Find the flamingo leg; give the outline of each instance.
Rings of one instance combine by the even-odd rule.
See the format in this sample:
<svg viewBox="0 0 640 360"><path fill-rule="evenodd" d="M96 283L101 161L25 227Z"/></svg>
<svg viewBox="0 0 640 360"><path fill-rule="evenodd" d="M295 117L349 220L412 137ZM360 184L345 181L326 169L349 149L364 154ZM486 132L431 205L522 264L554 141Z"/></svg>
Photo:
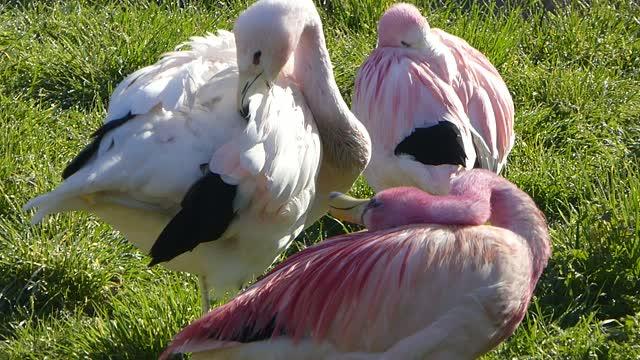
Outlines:
<svg viewBox="0 0 640 360"><path fill-rule="evenodd" d="M206 281L206 277L201 275L201 276L197 277L199 278L199 282L201 295L201 299L202 313L205 314L210 310L210 304L209 289L207 286Z"/></svg>

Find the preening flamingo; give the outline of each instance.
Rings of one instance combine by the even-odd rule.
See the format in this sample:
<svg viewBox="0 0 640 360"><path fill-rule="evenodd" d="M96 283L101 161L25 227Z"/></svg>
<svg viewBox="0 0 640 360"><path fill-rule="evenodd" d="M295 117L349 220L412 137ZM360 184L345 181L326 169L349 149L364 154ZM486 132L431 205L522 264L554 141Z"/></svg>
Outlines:
<svg viewBox="0 0 640 360"><path fill-rule="evenodd" d="M513 121L514 117L514 105L507 87L495 68L485 56L462 39L439 29L432 28L416 7L408 4L397 4L386 11L379 21L377 47L360 68L356 79L352 107L354 113L368 129L373 143L372 159L365 172L368 182L376 191L397 186L415 186L434 194L447 194L450 177L462 168L478 167L500 172L514 143Z"/></svg>
<svg viewBox="0 0 640 360"><path fill-rule="evenodd" d="M453 179L450 194L445 196L431 195L416 188L393 188L380 192L372 200L357 200L338 193L332 195L330 211L334 216L364 224L369 230L332 238L293 255L245 292L191 324L176 336L161 358L180 352L194 352L194 358L225 359L470 359L488 351L512 334L524 316L534 289L550 255L550 243L545 219L530 197L511 183L487 170L477 169L465 172Z"/></svg>
<svg viewBox="0 0 640 360"><path fill-rule="evenodd" d="M238 17L233 33L220 30L217 35L193 38L186 44L190 49L168 53L157 63L134 72L118 85L111 98L105 124L93 134L94 139L63 171L63 181L55 190L31 200L24 208L39 208L32 220L35 224L51 213L73 210L84 210L94 213L115 227L142 251L151 253L152 264L163 262L168 268L200 275L204 309L208 309L208 289L236 290L246 281L265 270L302 230L326 212L329 192L335 188L347 191L367 164L370 154L370 142L366 130L350 111L340 94L335 82L319 16L311 0L261 0Z"/></svg>

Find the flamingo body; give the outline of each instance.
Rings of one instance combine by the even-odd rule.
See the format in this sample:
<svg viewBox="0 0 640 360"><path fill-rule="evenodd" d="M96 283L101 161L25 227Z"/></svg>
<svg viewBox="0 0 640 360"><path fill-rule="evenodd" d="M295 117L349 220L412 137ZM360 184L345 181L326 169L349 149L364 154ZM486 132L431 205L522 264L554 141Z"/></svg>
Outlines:
<svg viewBox="0 0 640 360"><path fill-rule="evenodd" d="M507 87L495 68L486 57L463 40L439 29L432 29L416 8L408 4L398 4L389 9L382 17L378 27L379 35L378 46L361 66L356 79L352 107L353 111L368 129L374 145L371 162L365 172L368 181L375 190L406 185L416 186L435 194L446 194L450 178L462 168L482 167L500 173L514 142L513 126L514 106Z"/></svg>
<svg viewBox="0 0 640 360"><path fill-rule="evenodd" d="M111 98L109 109L94 152L76 158L65 171L66 180L52 192L35 198L25 208L40 207L33 220L37 222L50 213L68 210L86 210L99 216L114 226L143 252L151 251L155 262L166 261L169 269L207 275L207 285L223 290L238 287L251 276L264 270L301 230L315 195L315 182L320 164L321 144L313 118L298 88L283 80L273 86L266 96L256 96L252 99L250 116L247 120L238 113L236 106L238 79L234 34L221 30L217 35L193 38L187 45L190 49L168 53L156 64L134 72L118 85ZM212 229L204 229L216 235L209 238L197 238L196 230L167 237L165 243L158 239L167 225L189 206L185 194L194 193L193 205ZM208 178L213 178L198 190L194 185ZM153 254L154 245L163 247ZM197 246L199 251L188 252ZM188 223L180 231L190 228Z"/></svg>
<svg viewBox="0 0 640 360"><path fill-rule="evenodd" d="M261 0L243 12L236 22L233 33L221 31L216 36L196 37L186 44L190 49L168 53L157 63L134 72L118 85L111 98L104 125L94 133L93 141L63 171L64 180L55 190L30 200L24 209L39 208L33 218L34 224L53 212L85 210L98 215L119 230L134 244L152 257L151 265L164 262L167 268L199 274L205 296L210 288L224 291L238 288L253 276L264 271L304 228L327 211L328 192L338 189L346 192L368 163L370 145L368 135L344 102L335 83L319 17L312 1Z"/></svg>
<svg viewBox="0 0 640 360"><path fill-rule="evenodd" d="M449 196L432 196L414 188L389 189L378 194L372 200L345 211L357 211L364 224L376 230L349 234L328 240L293 255L247 291L193 323L176 336L164 356L177 352L195 352L203 359L273 359L293 357L303 359L472 359L493 348L512 333L523 318L537 281L550 255L548 235L544 218L530 198L511 184L487 171L474 170L454 178ZM482 225L488 220L495 225Z"/></svg>

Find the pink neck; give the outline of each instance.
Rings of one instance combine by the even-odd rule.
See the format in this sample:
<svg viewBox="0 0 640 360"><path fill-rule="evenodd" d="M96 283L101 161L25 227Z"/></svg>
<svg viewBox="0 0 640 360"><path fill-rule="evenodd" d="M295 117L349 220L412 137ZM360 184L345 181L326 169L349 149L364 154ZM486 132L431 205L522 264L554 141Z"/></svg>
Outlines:
<svg viewBox="0 0 640 360"><path fill-rule="evenodd" d="M413 187L401 187L384 190L375 197L386 206L383 211L375 211L365 212L363 219L365 226L372 231L406 225L423 223L451 225L482 225L488 221L490 214L489 198L483 199L477 196L457 195L435 196Z"/></svg>
<svg viewBox="0 0 640 360"><path fill-rule="evenodd" d="M483 199L475 196L457 195L435 196L423 192L423 196L415 203L422 208L413 214L406 217L412 220L418 220L409 223L414 223L426 219L432 223L452 225L482 225L488 221L490 214L490 209L488 199ZM424 206L420 203L426 203Z"/></svg>
<svg viewBox="0 0 640 360"><path fill-rule="evenodd" d="M533 258L533 269L532 280L535 284L546 264L551 252L547 225L543 215L529 196L505 179L485 170L473 170L466 173L453 181L450 195L463 197L478 197L490 203L491 213L489 220L491 225L507 229L521 236L527 243L531 250Z"/></svg>
<svg viewBox="0 0 640 360"><path fill-rule="evenodd" d="M482 225L488 221L494 226L507 229L521 236L531 250L533 258L532 280L534 285L544 268L550 255L550 241L544 217L530 197L511 183L489 171L476 169L466 172L452 181L450 194L445 196L434 196L414 188L398 188L386 190L377 195L379 200L385 203L385 198L389 198L388 204L394 204L383 213L365 215L365 225L371 230L375 230L410 224L429 223L452 225Z"/></svg>

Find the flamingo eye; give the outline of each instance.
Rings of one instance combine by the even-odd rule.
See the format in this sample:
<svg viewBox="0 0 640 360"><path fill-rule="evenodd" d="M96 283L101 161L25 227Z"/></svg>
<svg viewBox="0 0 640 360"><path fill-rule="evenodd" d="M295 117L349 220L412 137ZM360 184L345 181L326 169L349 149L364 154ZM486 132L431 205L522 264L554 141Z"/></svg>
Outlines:
<svg viewBox="0 0 640 360"><path fill-rule="evenodd" d="M408 43L404 41L401 41L401 44L405 47L410 47L412 46Z"/></svg>
<svg viewBox="0 0 640 360"><path fill-rule="evenodd" d="M368 209L371 209L379 207L382 205L382 202L374 198L375 199L371 199L367 206Z"/></svg>

